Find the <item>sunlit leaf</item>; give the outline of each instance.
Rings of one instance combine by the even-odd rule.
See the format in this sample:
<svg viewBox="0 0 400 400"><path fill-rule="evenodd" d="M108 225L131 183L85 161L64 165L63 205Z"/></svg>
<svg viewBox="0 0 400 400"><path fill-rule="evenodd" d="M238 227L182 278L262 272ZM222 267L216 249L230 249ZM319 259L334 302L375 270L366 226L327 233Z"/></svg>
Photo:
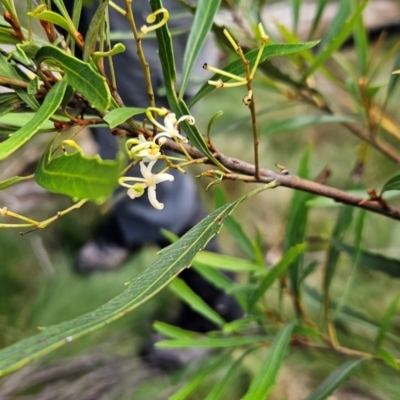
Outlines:
<svg viewBox="0 0 400 400"><path fill-rule="evenodd" d="M199 333L186 330L163 322L156 321L153 325L153 328L158 332L162 334L175 339L190 338L194 338Z"/></svg>
<svg viewBox="0 0 400 400"><path fill-rule="evenodd" d="M397 360L396 361L396 357L387 350L383 348L380 348L377 353L377 357L378 357L387 365L392 368L396 370L400 370L400 366Z"/></svg>
<svg viewBox="0 0 400 400"><path fill-rule="evenodd" d="M247 336L243 337L220 337L216 338L212 337L200 338L195 338L191 339L187 338L177 339L161 341L156 343L156 347L161 348L219 348L234 347L250 345L263 342L267 342L270 338L263 336Z"/></svg>

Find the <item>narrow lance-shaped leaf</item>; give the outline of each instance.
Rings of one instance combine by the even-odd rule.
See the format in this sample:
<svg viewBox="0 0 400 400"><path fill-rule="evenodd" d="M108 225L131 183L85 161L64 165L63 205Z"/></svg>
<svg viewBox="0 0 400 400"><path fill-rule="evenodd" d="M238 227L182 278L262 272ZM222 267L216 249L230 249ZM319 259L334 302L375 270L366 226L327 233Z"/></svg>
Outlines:
<svg viewBox="0 0 400 400"><path fill-rule="evenodd" d="M106 82L106 79L102 76L89 64L69 55L62 50L52 46L44 46L36 54L35 62L39 64L44 61L49 60L55 62L61 66L64 72L64 77L65 81L84 96L85 96L91 105L101 111L105 110L109 107L111 100L111 95Z"/></svg>
<svg viewBox="0 0 400 400"><path fill-rule="evenodd" d="M363 359L358 359L356 360L351 360L346 362L337 369L312 392L305 400L326 400L335 390L343 385L343 384L355 371L365 360Z"/></svg>
<svg viewBox="0 0 400 400"><path fill-rule="evenodd" d="M380 194L382 195L384 192L394 190L400 190L400 174L398 174L387 181L384 185L382 189Z"/></svg>
<svg viewBox="0 0 400 400"><path fill-rule="evenodd" d="M15 176L11 178L1 181L0 182L0 190L3 190L15 184L25 180L32 179L32 175L30 176Z"/></svg>
<svg viewBox="0 0 400 400"><path fill-rule="evenodd" d="M211 1L207 0L198 0L193 22L186 46L183 61L183 66L181 86L180 90L179 97L183 98L186 88L193 66L210 31L213 24L214 17L220 6L222 0L215 0Z"/></svg>
<svg viewBox="0 0 400 400"><path fill-rule="evenodd" d="M152 297L172 281L175 276L189 266L195 256L221 229L224 219L242 202L249 196L257 192L253 192L214 211L190 230L177 242L166 248L159 259L136 278L132 280L129 286L124 292L96 310L78 317L70 321L44 328L41 333L21 341L0 351L0 376L10 373L32 361L80 337L104 326L138 307Z"/></svg>
<svg viewBox="0 0 400 400"><path fill-rule="evenodd" d="M293 322L280 330L275 337L268 352L267 356L260 367L251 384L249 389L242 399L243 400L265 400L275 384L277 376L285 358L290 341L291 335L294 326Z"/></svg>
<svg viewBox="0 0 400 400"><path fill-rule="evenodd" d="M278 57L297 53L311 48L317 45L317 41L312 42L295 44L272 44L265 46L262 55L260 59L260 63L271 57ZM216 87L207 83L205 83L191 100L188 106L193 107L202 97L216 89ZM242 61L239 59L234 61L222 69L225 71L236 75L240 75L244 74L244 69ZM249 61L250 69L254 66L259 51L257 49L249 51L245 55L246 59ZM218 74L215 74L210 80L218 81L220 79L224 82L229 82L231 78Z"/></svg>
<svg viewBox="0 0 400 400"><path fill-rule="evenodd" d="M175 88L176 75L174 55L171 35L167 25L165 24L156 30L157 40L159 47L159 51L158 51L161 63L168 102L172 110L178 117L190 114L190 112L186 104L182 99L178 99ZM192 144L217 165L221 167L220 163L213 155L209 149L205 140L196 126L183 122L181 125L186 133L191 144ZM150 3L153 13L163 7L161 0L150 0ZM156 22L160 22L162 16L158 14Z"/></svg>
<svg viewBox="0 0 400 400"><path fill-rule="evenodd" d="M41 186L52 192L57 193L64 194L74 198L85 199L96 201L102 201L111 195L117 185L117 181L124 164L124 158L121 153L116 160L102 160L98 155L94 156L86 156L81 151L52 158L52 146L51 144L41 158L35 174L35 181Z"/></svg>
<svg viewBox="0 0 400 400"><path fill-rule="evenodd" d="M263 136L265 135L270 136L283 132L286 132L320 124L334 123L355 122L359 121L354 117L346 115L303 115L301 116L292 118L288 118L282 121L270 122L261 130L260 134Z"/></svg>
<svg viewBox="0 0 400 400"><path fill-rule="evenodd" d="M224 319L212 308L198 295L180 278L176 278L169 284L169 289L191 308L197 312L202 316L210 321L214 324L221 326L225 323Z"/></svg>
<svg viewBox="0 0 400 400"><path fill-rule="evenodd" d="M304 252L305 248L305 244L300 244L293 247L286 251L282 258L277 265L273 267L265 277L261 281L257 289L252 296L249 303L250 310L263 295L272 285L287 269L296 259L298 257Z"/></svg>
<svg viewBox="0 0 400 400"><path fill-rule="evenodd" d="M47 120L52 117L59 107L62 101L67 84L63 81L60 81L53 86L47 95L41 107L28 123L17 131L8 139L0 144L0 160L5 159L33 137Z"/></svg>
<svg viewBox="0 0 400 400"><path fill-rule="evenodd" d="M351 33L355 24L362 13L364 9L369 2L369 0L364 0L362 4L358 8L351 18L346 21L339 34L333 38L333 39L329 44L318 56L313 64L309 68L306 72L303 78L305 79L313 73L330 58L333 53L340 48L340 47L345 41Z"/></svg>
<svg viewBox="0 0 400 400"><path fill-rule="evenodd" d="M397 309L397 306L400 299L400 294L398 294L392 301L389 305L384 314L381 321L376 339L375 345L377 352L381 349L384 338L390 327L391 321L391 320Z"/></svg>

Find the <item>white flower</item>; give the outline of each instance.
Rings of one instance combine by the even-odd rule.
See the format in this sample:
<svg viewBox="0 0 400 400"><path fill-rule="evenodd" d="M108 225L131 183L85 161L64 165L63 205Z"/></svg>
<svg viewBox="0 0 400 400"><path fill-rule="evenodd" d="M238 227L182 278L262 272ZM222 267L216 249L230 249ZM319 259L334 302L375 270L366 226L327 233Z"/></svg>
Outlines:
<svg viewBox="0 0 400 400"><path fill-rule="evenodd" d="M129 139L125 144L127 151L128 155L132 158L141 159L145 162L149 162L157 160L161 156L160 145L154 142L156 140L148 141L145 138L143 134L139 134L138 139ZM129 144L135 144L130 149Z"/></svg>
<svg viewBox="0 0 400 400"><path fill-rule="evenodd" d="M160 137L165 136L171 138L178 138L182 143L186 143L189 141L185 137L180 134L178 129L181 122L186 121L188 124L193 125L195 124L195 120L193 116L189 115L185 115L181 117L177 120L176 118L176 114L172 113L168 113L164 119L164 127L161 127L164 129L155 136L154 141Z"/></svg>
<svg viewBox="0 0 400 400"><path fill-rule="evenodd" d="M173 175L166 173L153 174L152 169L157 160L150 162L147 167L144 162L140 162L140 170L143 178L131 177L121 177L119 180L119 184L129 189L127 193L129 197L133 199L139 197L143 195L146 188L147 188L148 197L151 204L155 209L161 210L164 208L164 204L159 202L156 197L156 185L162 182L167 181L173 181L174 179ZM129 184L125 182L137 182L134 184Z"/></svg>

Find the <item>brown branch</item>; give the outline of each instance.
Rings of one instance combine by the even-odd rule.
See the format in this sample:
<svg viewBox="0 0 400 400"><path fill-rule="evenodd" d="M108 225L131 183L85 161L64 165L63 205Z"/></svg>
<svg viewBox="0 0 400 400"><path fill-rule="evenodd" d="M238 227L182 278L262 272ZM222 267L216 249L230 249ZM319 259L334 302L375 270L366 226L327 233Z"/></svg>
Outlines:
<svg viewBox="0 0 400 400"><path fill-rule="evenodd" d="M357 196L339 189L301 178L297 176L289 174L284 174L260 167L260 179L253 179L253 182L268 183L275 181L281 186L314 194L320 196L328 198L340 203L349 205L363 209L400 221L400 211L381 202L375 201ZM227 168L232 171L245 175L254 177L255 173L255 166L239 159L227 157L220 153L213 155ZM185 145L185 149L192 158L196 159L204 157L202 153L191 145ZM183 153L179 145L172 140L168 140L164 147L178 153ZM210 165L213 162L209 161Z"/></svg>

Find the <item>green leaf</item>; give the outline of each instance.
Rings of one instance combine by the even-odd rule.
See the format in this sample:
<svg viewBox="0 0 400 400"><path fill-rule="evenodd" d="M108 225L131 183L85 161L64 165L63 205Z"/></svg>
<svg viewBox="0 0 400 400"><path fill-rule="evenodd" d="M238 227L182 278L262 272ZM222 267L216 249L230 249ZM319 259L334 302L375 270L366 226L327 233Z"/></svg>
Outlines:
<svg viewBox="0 0 400 400"><path fill-rule="evenodd" d="M168 400L183 400L187 399L190 394L194 392L199 385L208 377L216 372L217 370L225 365L229 362L231 355L228 353L216 358L211 360L207 360L201 364L199 371L177 392L168 398Z"/></svg>
<svg viewBox="0 0 400 400"><path fill-rule="evenodd" d="M293 322L280 330L274 339L268 352L267 356L252 381L249 389L242 399L243 400L265 400L275 384L276 379L285 357L290 342L291 334L294 326Z"/></svg>
<svg viewBox="0 0 400 400"><path fill-rule="evenodd" d="M247 255L249 258L254 259L254 250L253 245L251 241L245 232L242 225L233 217L229 217L225 222L225 227L236 241L241 248ZM219 187L215 187L214 191L215 203L218 208L227 202L223 190Z"/></svg>
<svg viewBox="0 0 400 400"><path fill-rule="evenodd" d="M252 344L265 342L269 340L269 338L264 336L247 336L245 337L224 337L216 338L210 337L204 338L184 339L186 338L178 339L161 341L156 343L156 348L217 348L234 347L250 345Z"/></svg>
<svg viewBox="0 0 400 400"><path fill-rule="evenodd" d="M14 177L1 181L0 182L0 190L3 190L13 185L22 181L32 179L32 176L14 176Z"/></svg>
<svg viewBox="0 0 400 400"><path fill-rule="evenodd" d="M207 0L199 0L197 3L194 19L187 42L184 55L181 86L180 90L179 97L183 98L186 88L193 66L212 27L214 18L221 4L221 0L215 0L211 1Z"/></svg>
<svg viewBox="0 0 400 400"><path fill-rule="evenodd" d="M135 115L145 113L146 110L142 108L128 107L126 107L122 108L115 109L102 118L109 124L110 128L114 128L119 125L123 123Z"/></svg>
<svg viewBox="0 0 400 400"><path fill-rule="evenodd" d="M253 351L253 349L249 349L249 350L245 352L237 359L233 363L229 363L230 366L224 377L215 385L205 399L206 400L220 400L224 398L223 395L229 384L237 375L242 364L244 358L248 355L250 351Z"/></svg>
<svg viewBox="0 0 400 400"><path fill-rule="evenodd" d="M8 139L0 144L0 160L3 160L31 139L46 122L56 112L62 101L67 84L63 81L60 81L53 86L47 95L42 105L38 111L27 124L18 130Z"/></svg>
<svg viewBox="0 0 400 400"><path fill-rule="evenodd" d="M286 232L284 246L285 251L297 244L305 242L305 238L308 215L309 208L307 206L308 201L314 197L311 194L298 191L294 193L290 207L290 212L286 228ZM296 297L300 297L300 281L303 267L304 257L300 255L292 264L289 269L289 275L293 292ZM298 175L306 180L309 176L308 165L311 152L310 146L301 157Z"/></svg>
<svg viewBox="0 0 400 400"><path fill-rule="evenodd" d="M30 12L26 15L37 18L41 20L46 21L59 26L63 28L67 33L70 29L70 27L66 19L59 14L55 12L46 10L47 11L35 12L37 11Z"/></svg>
<svg viewBox="0 0 400 400"><path fill-rule="evenodd" d="M158 332L165 335L175 339L184 339L188 338L190 339L195 337L195 336L199 334L196 332L185 330L181 328L162 322L157 321L153 324L153 328Z"/></svg>
<svg viewBox="0 0 400 400"><path fill-rule="evenodd" d="M400 294L398 294L392 301L389 305L384 314L381 321L375 342L375 346L377 350L377 351L381 350L383 341L385 337L386 334L390 328L392 318L395 313L396 313L399 300L400 300Z"/></svg>
<svg viewBox="0 0 400 400"><path fill-rule="evenodd" d="M400 370L400 367L398 362L394 356L387 350L381 347L377 353L377 356L387 365L392 368L396 370Z"/></svg>
<svg viewBox="0 0 400 400"><path fill-rule="evenodd" d="M16 67L14 68L3 54L0 53L0 75L14 79L21 80L21 75L17 72ZM38 102L35 97L29 94L23 89L15 86L11 86L15 92L21 99L25 103L34 110L38 110L40 106Z"/></svg>
<svg viewBox="0 0 400 400"><path fill-rule="evenodd" d="M400 190L400 174L398 174L387 181L384 185L382 189L380 194L382 195L384 192L394 190Z"/></svg>
<svg viewBox="0 0 400 400"><path fill-rule="evenodd" d="M101 111L105 111L110 106L111 100L111 95L106 82L106 79L102 76L89 64L69 55L62 50L52 46L43 46L37 53L35 60L36 63L39 64L44 61L50 60L60 65L64 72L64 80L87 99L91 105Z"/></svg>
<svg viewBox="0 0 400 400"><path fill-rule="evenodd" d="M340 250L336 249L338 248L332 244L331 244L328 250L326 262L324 270L323 285L324 288L325 304L328 305L329 294L330 290L331 283L336 271L336 269L340 254ZM353 213L354 208L349 206L343 206L340 210L336 223L332 233L332 241L342 241L344 238L350 226L352 221Z"/></svg>
<svg viewBox="0 0 400 400"><path fill-rule="evenodd" d="M343 364L338 368L311 393L305 400L326 400L335 390L343 385L343 384L355 371L365 360L363 359L357 359L348 361Z"/></svg>
<svg viewBox="0 0 400 400"><path fill-rule="evenodd" d="M181 279L177 277L169 284L169 289L185 303L192 309L197 312L202 316L218 326L222 326L225 322L223 318L212 308L198 295Z"/></svg>
<svg viewBox="0 0 400 400"><path fill-rule="evenodd" d="M86 156L80 151L68 154L65 153L60 156L52 158L52 143L42 156L35 173L35 180L38 184L51 192L56 193L64 194L74 198L83 199L87 199L95 201L102 201L112 194L116 187L118 179L125 163L124 157L120 154L116 160L102 160L98 155L94 156Z"/></svg>
<svg viewBox="0 0 400 400"><path fill-rule="evenodd" d="M132 280L128 288L121 294L94 311L78 317L70 321L44 328L41 333L21 341L0 351L0 376L10 373L22 367L28 363L82 336L102 327L123 316L135 309L152 297L171 282L174 277L190 265L195 255L204 248L207 244L220 230L224 219L242 202L251 195L257 192L253 192L214 211L190 230L177 242L167 247L159 259L136 278Z"/></svg>
<svg viewBox="0 0 400 400"><path fill-rule="evenodd" d="M174 55L171 34L166 23L156 30L157 38L159 49L158 53L160 58L168 102L173 112L179 117L191 114L186 104L182 99L178 99L175 89L176 76ZM214 156L209 149L205 140L196 125L189 125L186 121L181 124L191 144L193 145L218 166L224 168ZM150 4L153 12L157 11L158 9L162 8L162 4L161 0L150 0ZM161 16L157 15L156 22L161 21Z"/></svg>
<svg viewBox="0 0 400 400"><path fill-rule="evenodd" d="M264 271L264 266L252 261L222 254L217 254L213 252L204 251L196 256L195 260L198 264L220 269L234 271Z"/></svg>
<svg viewBox="0 0 400 400"><path fill-rule="evenodd" d="M354 36L355 44L354 46L357 53L357 57L359 66L359 72L361 76L365 76L367 72L368 54L368 42L367 33L363 21L363 17L361 12L356 19L354 27ZM351 3L352 11L356 12L359 5L359 0L351 0L350 3Z"/></svg>
<svg viewBox="0 0 400 400"><path fill-rule="evenodd" d="M314 36L315 32L319 25L319 23L323 14L323 13L328 2L328 0L319 0L317 4L317 10L314 17L309 36L310 40Z"/></svg>
<svg viewBox="0 0 400 400"><path fill-rule="evenodd" d="M283 273L285 273L289 266L304 252L306 247L305 244L299 244L286 251L281 259L276 266L274 266L262 280L258 286L257 289L252 296L249 302L249 309L253 308L256 303L272 285Z"/></svg>
<svg viewBox="0 0 400 400"><path fill-rule="evenodd" d="M272 44L265 46L260 61L260 63L271 57L275 57L284 56L297 53L311 48L318 44L318 41L298 44ZM189 101L189 106L192 107L203 97L207 94L215 90L215 86L210 85L206 82L200 89L194 97ZM244 75L244 69L242 61L239 58L222 69L225 71L237 75ZM255 63L258 53L258 49L247 52L245 56L249 62L250 70ZM230 78L216 73L210 80L216 80L222 79L224 83L231 80Z"/></svg>
<svg viewBox="0 0 400 400"><path fill-rule="evenodd" d="M341 28L340 31L331 41L327 42L327 46L318 56L313 64L309 68L306 72L303 78L304 80L313 73L329 59L334 52L338 50L348 37L351 33L357 21L361 15L364 9L369 2L369 0L364 0L352 17L347 20ZM345 19L347 16L345 15L341 18ZM344 0L345 4L349 0Z"/></svg>
<svg viewBox="0 0 400 400"><path fill-rule="evenodd" d="M311 126L322 124L335 123L354 122L358 122L358 119L347 115L302 115L302 116L291 118L286 119L282 121L270 122L261 130L260 135L263 136L270 136L284 132L292 131Z"/></svg>
<svg viewBox="0 0 400 400"><path fill-rule="evenodd" d="M387 257L383 255L362 250L360 254L360 264L370 269L382 272L392 277L396 278L400 278L400 261L397 259ZM340 242L334 241L333 244L338 250L346 253L353 258L356 254L356 250L354 246L350 246Z"/></svg>

